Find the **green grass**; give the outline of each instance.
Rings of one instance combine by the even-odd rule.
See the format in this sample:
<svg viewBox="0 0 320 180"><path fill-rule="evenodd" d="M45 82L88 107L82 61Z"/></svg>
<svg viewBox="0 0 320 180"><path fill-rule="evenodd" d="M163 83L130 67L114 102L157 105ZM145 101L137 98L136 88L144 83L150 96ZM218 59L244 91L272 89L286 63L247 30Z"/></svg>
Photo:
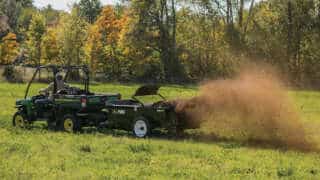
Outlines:
<svg viewBox="0 0 320 180"><path fill-rule="evenodd" d="M2 83L0 89L0 179L244 179L276 179L280 178L299 179L320 179L320 153L305 153L292 150L285 151L280 149L250 146L245 143L235 142L199 142L191 139L173 140L162 138L136 139L124 134L120 135L112 135L115 133L103 134L95 131L82 134L70 134L48 131L40 126L29 130L19 130L11 128L11 119L14 112L14 103L16 99L23 97L26 85ZM292 91L290 95L300 110L303 121L317 132L320 126L320 92ZM93 92L120 92L125 97L130 97L138 85L124 85L108 84L91 86ZM197 91L196 87L166 86L160 90L167 98L184 97L190 97L196 95ZM32 89L32 93L43 86L37 83Z"/></svg>

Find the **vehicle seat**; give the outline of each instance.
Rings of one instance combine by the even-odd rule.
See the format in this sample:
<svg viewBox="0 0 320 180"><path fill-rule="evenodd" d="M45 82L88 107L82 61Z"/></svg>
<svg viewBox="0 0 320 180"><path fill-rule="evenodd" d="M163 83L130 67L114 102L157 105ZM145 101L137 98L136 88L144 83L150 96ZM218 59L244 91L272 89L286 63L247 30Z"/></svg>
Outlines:
<svg viewBox="0 0 320 180"><path fill-rule="evenodd" d="M39 99L35 100L35 104L40 105L45 105L53 103L51 102L53 101L47 98L45 99Z"/></svg>

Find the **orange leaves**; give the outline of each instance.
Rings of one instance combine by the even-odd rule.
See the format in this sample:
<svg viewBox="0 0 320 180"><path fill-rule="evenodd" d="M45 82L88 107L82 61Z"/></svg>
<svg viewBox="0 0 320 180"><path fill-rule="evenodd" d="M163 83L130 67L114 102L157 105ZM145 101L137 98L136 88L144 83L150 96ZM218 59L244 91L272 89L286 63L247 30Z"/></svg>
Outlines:
<svg viewBox="0 0 320 180"><path fill-rule="evenodd" d="M94 72L97 70L98 63L99 63L98 61L101 57L103 54L103 45L101 41L102 37L102 35L99 31L99 27L97 25L93 25L89 28L88 33L87 42L85 46L85 51L86 55L88 58L91 70Z"/></svg>
<svg viewBox="0 0 320 180"><path fill-rule="evenodd" d="M17 39L16 34L9 32L6 36L2 38L2 42L0 45L0 63L3 64L9 64L13 62L17 56L19 52L19 44L17 41Z"/></svg>
<svg viewBox="0 0 320 180"><path fill-rule="evenodd" d="M116 13L112 6L106 6L102 11L96 22L93 24L96 25L100 33L104 34L106 39L104 40L108 43L106 44L115 44L118 42L119 36L120 33L125 23L127 18L125 16L118 18L120 17L117 17Z"/></svg>
<svg viewBox="0 0 320 180"><path fill-rule="evenodd" d="M87 40L85 47L86 56L89 61L92 71L97 71L100 67L100 69L107 65L105 64L110 64L110 62L106 63L107 61L114 60L119 58L118 50L120 35L122 31L127 19L126 15L118 15L115 9L111 6L105 6L94 24L90 26L88 33Z"/></svg>
<svg viewBox="0 0 320 180"><path fill-rule="evenodd" d="M9 40L10 41L16 41L17 37L16 38L16 34L9 32L6 36L2 38L2 41L5 42Z"/></svg>

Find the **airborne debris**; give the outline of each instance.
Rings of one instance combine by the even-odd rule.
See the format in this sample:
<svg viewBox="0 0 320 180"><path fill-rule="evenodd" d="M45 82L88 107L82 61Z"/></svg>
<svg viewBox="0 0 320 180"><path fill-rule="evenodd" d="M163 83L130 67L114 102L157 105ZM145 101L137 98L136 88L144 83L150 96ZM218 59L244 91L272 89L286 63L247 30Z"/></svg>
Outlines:
<svg viewBox="0 0 320 180"><path fill-rule="evenodd" d="M297 149L302 150L314 150L316 145L308 140L303 126L300 120L300 117L290 99L284 86L271 68L267 70L256 67L251 67L243 70L235 77L231 79L215 80L204 83L200 88L200 94L192 99L182 100L175 101L176 107L176 111L180 118L197 123L201 123L203 128L222 138L227 138L240 141L252 141L265 142Z"/></svg>

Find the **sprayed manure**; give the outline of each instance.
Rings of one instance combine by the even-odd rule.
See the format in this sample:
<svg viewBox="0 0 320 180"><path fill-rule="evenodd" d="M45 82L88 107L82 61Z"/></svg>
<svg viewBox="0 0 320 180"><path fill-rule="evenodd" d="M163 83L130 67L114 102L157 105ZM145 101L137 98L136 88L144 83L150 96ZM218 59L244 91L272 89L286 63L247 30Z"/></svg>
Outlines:
<svg viewBox="0 0 320 180"><path fill-rule="evenodd" d="M199 95L191 99L175 101L176 111L179 117L193 125L197 124L201 124L201 128L211 132L218 137L241 141L247 141L273 144L301 150L315 150L317 145L308 140L303 124L301 123L299 115L287 94L287 91L279 79L271 71L267 71L256 68L242 70L238 76L232 79L209 81L205 83L201 86Z"/></svg>

